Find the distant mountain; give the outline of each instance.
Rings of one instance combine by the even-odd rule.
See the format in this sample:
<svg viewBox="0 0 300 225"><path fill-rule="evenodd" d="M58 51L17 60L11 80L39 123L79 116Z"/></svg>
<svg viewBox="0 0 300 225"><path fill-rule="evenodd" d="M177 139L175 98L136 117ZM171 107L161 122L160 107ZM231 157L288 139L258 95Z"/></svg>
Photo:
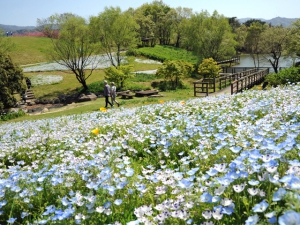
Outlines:
<svg viewBox="0 0 300 225"><path fill-rule="evenodd" d="M6 25L0 24L0 27L5 33L8 32L25 31L23 30L35 30L36 27L34 26L20 26L10 25Z"/></svg>
<svg viewBox="0 0 300 225"><path fill-rule="evenodd" d="M237 19L240 23L244 23L249 20L251 19L255 19L263 21L267 23L267 24L271 24L273 26L278 26L282 25L283 27L287 27L291 25L293 25L291 24L300 18L289 18L279 17L275 17L277 18L273 18L269 20L264 19L260 18L243 18Z"/></svg>

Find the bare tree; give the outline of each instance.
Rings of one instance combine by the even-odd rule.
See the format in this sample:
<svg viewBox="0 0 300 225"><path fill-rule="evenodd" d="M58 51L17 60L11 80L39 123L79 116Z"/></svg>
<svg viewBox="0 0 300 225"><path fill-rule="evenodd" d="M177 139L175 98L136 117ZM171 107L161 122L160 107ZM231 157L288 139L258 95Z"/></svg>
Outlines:
<svg viewBox="0 0 300 225"><path fill-rule="evenodd" d="M87 25L85 20L81 17L68 14L64 14L68 16L63 16L55 15L51 17L53 24L57 24L57 29L59 32L57 39L50 35L53 45L53 50L50 54L50 59L61 65L66 67L75 74L76 78L81 85L82 85L85 92L88 88L86 81L91 75L93 71L98 67L99 57L95 57L98 52L99 48L96 44L92 43L90 39L91 37L88 25Z"/></svg>

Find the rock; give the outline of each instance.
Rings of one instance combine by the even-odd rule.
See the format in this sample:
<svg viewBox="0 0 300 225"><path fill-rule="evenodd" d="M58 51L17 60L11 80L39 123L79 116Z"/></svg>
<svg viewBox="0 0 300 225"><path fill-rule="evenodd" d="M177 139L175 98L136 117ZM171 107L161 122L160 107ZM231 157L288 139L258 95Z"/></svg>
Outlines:
<svg viewBox="0 0 300 225"><path fill-rule="evenodd" d="M31 106L37 104L35 102L31 101L26 104L29 106Z"/></svg>
<svg viewBox="0 0 300 225"><path fill-rule="evenodd" d="M93 93L88 93L90 94L85 95L87 94L81 94L78 98L78 102L92 101L97 99L97 96Z"/></svg>
<svg viewBox="0 0 300 225"><path fill-rule="evenodd" d="M40 112L43 113L49 112L49 109L45 107L46 108L42 108L44 109Z"/></svg>

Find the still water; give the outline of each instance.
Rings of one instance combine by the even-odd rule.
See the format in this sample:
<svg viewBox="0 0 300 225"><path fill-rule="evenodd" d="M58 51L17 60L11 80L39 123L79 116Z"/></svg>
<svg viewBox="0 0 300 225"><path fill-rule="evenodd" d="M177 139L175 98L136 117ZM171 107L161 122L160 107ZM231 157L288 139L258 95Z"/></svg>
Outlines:
<svg viewBox="0 0 300 225"><path fill-rule="evenodd" d="M241 55L240 58L240 63L233 67L254 67L254 63L253 58L249 55ZM279 67L290 67L293 65L293 61L291 57L281 57L279 60ZM266 59L260 58L259 67L272 67L272 65ZM257 67L259 66L257 65L256 65ZM257 61L256 62L257 64Z"/></svg>

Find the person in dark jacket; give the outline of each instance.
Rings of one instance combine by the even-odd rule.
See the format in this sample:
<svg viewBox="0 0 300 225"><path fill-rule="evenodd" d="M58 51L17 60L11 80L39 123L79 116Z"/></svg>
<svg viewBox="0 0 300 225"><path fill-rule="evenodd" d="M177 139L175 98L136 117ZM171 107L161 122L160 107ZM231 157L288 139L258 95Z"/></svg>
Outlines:
<svg viewBox="0 0 300 225"><path fill-rule="evenodd" d="M27 87L29 90L31 86L31 82L29 78L27 76L26 81Z"/></svg>
<svg viewBox="0 0 300 225"><path fill-rule="evenodd" d="M111 97L110 92L110 86L108 84L106 80L104 82L104 90L105 104L105 108L107 108L108 104L112 107L114 106L112 104L109 100L110 95Z"/></svg>

